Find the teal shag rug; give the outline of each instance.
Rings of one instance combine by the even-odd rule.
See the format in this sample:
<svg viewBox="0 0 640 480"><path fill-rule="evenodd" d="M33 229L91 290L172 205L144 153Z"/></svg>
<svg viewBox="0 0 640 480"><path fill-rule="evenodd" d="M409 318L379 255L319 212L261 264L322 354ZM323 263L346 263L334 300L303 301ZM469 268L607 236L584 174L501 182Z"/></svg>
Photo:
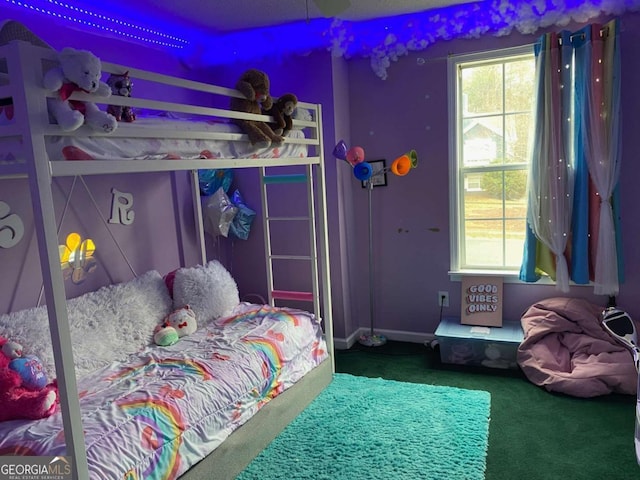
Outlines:
<svg viewBox="0 0 640 480"><path fill-rule="evenodd" d="M385 480L413 480L420 479L443 480L484 480L488 442L490 410L490 393L449 387L410 383L336 373L332 382L286 429L268 445L237 478L237 480L302 480L376 479Z"/></svg>

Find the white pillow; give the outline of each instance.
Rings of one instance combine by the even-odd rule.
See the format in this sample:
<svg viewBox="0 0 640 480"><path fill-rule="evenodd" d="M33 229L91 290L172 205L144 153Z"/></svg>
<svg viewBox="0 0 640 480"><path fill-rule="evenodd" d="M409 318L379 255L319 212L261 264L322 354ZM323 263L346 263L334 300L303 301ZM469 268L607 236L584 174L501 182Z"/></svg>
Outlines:
<svg viewBox="0 0 640 480"><path fill-rule="evenodd" d="M164 281L158 272L150 271L129 282L102 287L98 290L67 301L69 321L73 345L74 360L77 379L117 360L124 361L130 355L153 343L153 330L171 310L172 303ZM0 315L0 335L22 344L26 353L33 354L40 358L50 379L56 378L46 306Z"/></svg>
<svg viewBox="0 0 640 480"><path fill-rule="evenodd" d="M240 302L237 284L231 275L219 261L213 260L206 265L179 269L176 273L173 286L173 301L174 309L189 305L196 314L197 321L204 323L228 315Z"/></svg>

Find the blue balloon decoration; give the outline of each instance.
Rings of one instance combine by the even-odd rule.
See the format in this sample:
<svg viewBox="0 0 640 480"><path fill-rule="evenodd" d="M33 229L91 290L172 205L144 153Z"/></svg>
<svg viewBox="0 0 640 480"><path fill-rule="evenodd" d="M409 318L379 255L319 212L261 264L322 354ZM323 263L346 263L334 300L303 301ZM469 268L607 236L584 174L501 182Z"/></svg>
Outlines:
<svg viewBox="0 0 640 480"><path fill-rule="evenodd" d="M355 165L353 169L353 173L356 178L361 181L366 181L371 177L373 173L373 169L371 165L367 162L362 162Z"/></svg>

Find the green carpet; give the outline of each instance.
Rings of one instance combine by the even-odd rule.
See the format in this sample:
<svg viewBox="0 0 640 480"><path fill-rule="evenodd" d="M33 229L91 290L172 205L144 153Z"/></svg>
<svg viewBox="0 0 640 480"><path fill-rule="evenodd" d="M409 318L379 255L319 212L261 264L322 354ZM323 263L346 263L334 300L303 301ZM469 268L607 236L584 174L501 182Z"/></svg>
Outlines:
<svg viewBox="0 0 640 480"><path fill-rule="evenodd" d="M355 376L337 373L331 384L238 476L238 480L260 479L264 480L287 479L331 480L346 479L435 479L484 479L489 427L490 397L489 392Z"/></svg>

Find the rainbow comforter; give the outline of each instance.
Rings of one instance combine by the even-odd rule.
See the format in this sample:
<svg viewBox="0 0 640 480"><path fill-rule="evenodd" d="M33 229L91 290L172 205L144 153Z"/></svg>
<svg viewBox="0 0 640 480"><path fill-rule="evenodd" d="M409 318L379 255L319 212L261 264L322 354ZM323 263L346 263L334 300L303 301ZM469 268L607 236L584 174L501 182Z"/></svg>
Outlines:
<svg viewBox="0 0 640 480"><path fill-rule="evenodd" d="M198 331L169 347L150 347L130 357L127 363L114 363L80 380L78 384L88 460L92 479L174 479L211 452L267 402L292 385L328 356L318 320L311 314L298 310L242 303L232 315L199 327ZM39 421L12 421L0 423L0 455L65 455L61 414Z"/></svg>

